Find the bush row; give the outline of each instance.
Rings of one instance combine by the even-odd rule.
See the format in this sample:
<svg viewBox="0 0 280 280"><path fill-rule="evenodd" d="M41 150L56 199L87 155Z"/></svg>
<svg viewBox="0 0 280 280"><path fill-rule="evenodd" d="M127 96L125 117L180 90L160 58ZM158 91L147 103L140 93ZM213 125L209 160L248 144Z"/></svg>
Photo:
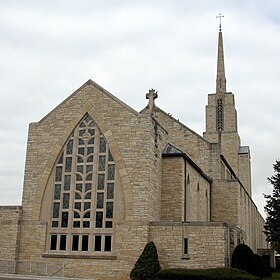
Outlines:
<svg viewBox="0 0 280 280"><path fill-rule="evenodd" d="M214 269L177 269L164 269L160 271L156 274L157 279L168 280L181 280L185 279L192 280L230 280L228 279L235 280L256 280L261 278L252 275L244 271L238 269L228 268L216 268Z"/></svg>

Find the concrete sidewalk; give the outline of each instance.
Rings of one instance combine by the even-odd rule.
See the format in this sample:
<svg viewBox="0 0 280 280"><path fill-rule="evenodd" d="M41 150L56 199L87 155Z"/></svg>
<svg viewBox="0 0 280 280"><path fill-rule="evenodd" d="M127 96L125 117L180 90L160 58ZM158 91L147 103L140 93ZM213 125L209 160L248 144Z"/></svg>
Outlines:
<svg viewBox="0 0 280 280"><path fill-rule="evenodd" d="M37 280L49 279L56 280L82 280L86 278L71 278L51 276L43 276L29 275L11 274L4 274L0 273L0 280L9 280L13 279L30 280L30 279ZM91 280L94 280L92 277ZM89 280L89 278L87 279Z"/></svg>

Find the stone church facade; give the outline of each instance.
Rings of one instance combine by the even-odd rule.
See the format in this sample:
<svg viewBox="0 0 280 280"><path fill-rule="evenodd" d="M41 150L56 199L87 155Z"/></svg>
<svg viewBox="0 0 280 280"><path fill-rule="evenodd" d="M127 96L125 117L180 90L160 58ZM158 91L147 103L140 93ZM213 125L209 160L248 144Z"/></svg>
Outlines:
<svg viewBox="0 0 280 280"><path fill-rule="evenodd" d="M1 260L14 261L14 272L25 274L31 273L57 275L63 270L63 276L96 279L129 279L129 273L147 242L154 241L158 249L159 259L162 268L176 267L193 268L228 267L234 246L243 242L255 250L267 247L263 231L264 221L252 199L250 156L249 146L241 146L238 131L234 95L226 90L222 33L220 29L218 44L217 81L216 92L208 95L208 103L206 107L206 128L202 137L155 105L156 91L151 89L146 96L149 103L141 112L137 112L91 80L88 81L40 121L29 125L29 130L23 192L22 206L0 206Z"/></svg>

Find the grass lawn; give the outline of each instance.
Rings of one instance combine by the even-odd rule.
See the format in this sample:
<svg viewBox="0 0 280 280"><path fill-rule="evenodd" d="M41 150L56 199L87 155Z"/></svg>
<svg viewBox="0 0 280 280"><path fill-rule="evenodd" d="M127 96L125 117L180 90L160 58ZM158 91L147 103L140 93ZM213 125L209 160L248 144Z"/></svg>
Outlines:
<svg viewBox="0 0 280 280"><path fill-rule="evenodd" d="M268 280L271 279L269 280L275 279L276 280L276 279L280 280L280 272L275 272L277 273L272 273L272 277L270 278L264 278Z"/></svg>

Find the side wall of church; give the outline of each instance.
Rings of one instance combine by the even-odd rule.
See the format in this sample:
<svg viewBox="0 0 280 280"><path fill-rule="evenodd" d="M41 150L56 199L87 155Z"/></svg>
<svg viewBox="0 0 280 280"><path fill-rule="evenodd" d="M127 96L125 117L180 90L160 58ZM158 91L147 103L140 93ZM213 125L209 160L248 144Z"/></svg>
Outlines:
<svg viewBox="0 0 280 280"><path fill-rule="evenodd" d="M264 220L260 213L259 213L257 208L252 199L243 187L239 185L239 208L238 208L240 212L239 217L240 217L238 225L246 234L245 237L245 243L251 247L256 254L258 248L267 248L267 244L265 240L264 227Z"/></svg>
<svg viewBox="0 0 280 280"><path fill-rule="evenodd" d="M214 180L212 187L212 221L223 221L236 228L235 233L233 231L231 240L233 247L238 244L236 240L240 239L241 243L243 241L248 245L256 252L257 248L266 248L267 246L264 233L263 232L264 220L258 211L252 199L243 187L235 180Z"/></svg>
<svg viewBox="0 0 280 280"><path fill-rule="evenodd" d="M243 185L246 190L250 196L252 195L251 186L251 168L250 155L248 154L239 154L238 157L238 170L239 178Z"/></svg>
<svg viewBox="0 0 280 280"><path fill-rule="evenodd" d="M157 247L160 263L162 268L198 268L225 267L228 265L229 255L229 231L227 226L221 223L201 222L179 223L161 222L155 223L150 226L150 240L154 241ZM187 248L185 248L185 239L187 239ZM215 258L208 257L210 256L215 256Z"/></svg>
<svg viewBox="0 0 280 280"><path fill-rule="evenodd" d="M165 113L159 110L157 110L154 117L168 132L168 142L185 153L207 174L211 175L213 171L212 167L215 165L208 164L212 162L212 151L211 149L212 145L206 141L199 135L185 126L181 123Z"/></svg>
<svg viewBox="0 0 280 280"><path fill-rule="evenodd" d="M239 187L239 183L235 180L230 181L225 179L223 180L214 180L212 184L211 197L211 207L212 205L211 214L211 220L218 222L225 222L231 225L235 225L238 224L239 216L238 210L239 204L239 191L238 193Z"/></svg>
<svg viewBox="0 0 280 280"><path fill-rule="evenodd" d="M203 177L187 160L183 155L179 156L171 156L163 158L162 177L162 216L161 220L164 221L180 222L185 221L210 221L210 182Z"/></svg>
<svg viewBox="0 0 280 280"><path fill-rule="evenodd" d="M223 132L221 135L221 153L226 159L237 176L239 176L238 171L239 171L238 164L238 158L239 160L238 153L240 145L240 139L237 133L231 133Z"/></svg>
<svg viewBox="0 0 280 280"><path fill-rule="evenodd" d="M20 230L20 221L22 212L21 210L21 206L0 206L0 232L1 240L0 259L13 260L17 257L18 241Z"/></svg>
<svg viewBox="0 0 280 280"><path fill-rule="evenodd" d="M186 200L186 221L210 221L210 201L211 183L202 176L191 164L187 163L187 176L189 179L186 186L187 193Z"/></svg>
<svg viewBox="0 0 280 280"><path fill-rule="evenodd" d="M162 161L162 184L161 207L161 220L163 221L180 222L184 221L184 216L185 208L184 210L185 190L185 160L182 156L172 157L164 157Z"/></svg>

